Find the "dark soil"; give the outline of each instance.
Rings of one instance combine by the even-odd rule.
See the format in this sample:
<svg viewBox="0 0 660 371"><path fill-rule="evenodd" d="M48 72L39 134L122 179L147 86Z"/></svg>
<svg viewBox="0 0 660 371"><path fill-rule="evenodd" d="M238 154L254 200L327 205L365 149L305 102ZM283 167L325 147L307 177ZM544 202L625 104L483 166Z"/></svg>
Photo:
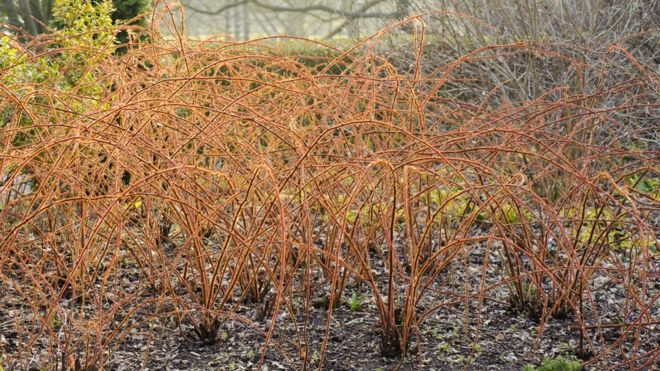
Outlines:
<svg viewBox="0 0 660 371"><path fill-rule="evenodd" d="M579 348L579 332L573 328L576 322L572 314L563 319L551 319L542 327L525 315L512 310L508 301L509 293L504 285L488 291L482 303L475 297L457 300L456 293L479 291L484 253L478 246L468 255L456 260L438 279L438 286L454 294L429 293L418 309L418 314L433 306L448 303L423 321L411 340L409 354L404 360L381 357L381 332L375 304L368 294L358 294L359 305L351 308L344 297L343 303L333 310L322 369L332 370L385 370L394 369L447 370L460 369L483 370L519 370L527 363L539 365L544 357L575 356ZM201 370L214 369L231 370L254 369L260 363L264 345L264 336L255 329L237 320L228 320L220 325L216 344L208 345L200 341L188 320L177 324L176 317L164 315L147 322L145 315L137 313L131 321L136 324L112 355L108 368L119 370L147 369L154 370ZM319 368L321 343L326 337L327 308L312 305L305 330L304 297L295 300L299 337L288 312L281 309L275 331L263 359L264 369L273 370L304 369L304 358L308 359L307 368ZM53 361L47 357L47 339L37 338L31 349L19 355L15 353L23 340L16 331L15 323L19 317L24 321L31 317L30 307L24 304L13 282L2 282L0 306L0 353L20 359L20 363L13 363L16 369L35 368L52 368ZM626 361L624 355L631 357L635 345L637 356L649 352L657 357L659 349L656 324L639 330L639 343L631 336L624 337L620 345L606 350L618 341L621 333L618 327L589 332L590 341L585 341L585 349L599 356L586 369L628 368L618 364ZM626 297L625 288L597 275L591 280L601 324L621 322L620 311ZM260 305L240 305L237 314L257 324L262 332L268 332L271 316L258 320L257 311ZM497 256L491 255L486 281L489 285L500 280L496 271L501 264ZM648 293L649 297L657 297L660 287L656 274ZM651 316L657 321L660 316L660 308L656 306ZM307 337L308 347L298 346ZM75 303L70 300L64 304L75 308ZM131 267L127 267L127 277L131 277Z"/></svg>

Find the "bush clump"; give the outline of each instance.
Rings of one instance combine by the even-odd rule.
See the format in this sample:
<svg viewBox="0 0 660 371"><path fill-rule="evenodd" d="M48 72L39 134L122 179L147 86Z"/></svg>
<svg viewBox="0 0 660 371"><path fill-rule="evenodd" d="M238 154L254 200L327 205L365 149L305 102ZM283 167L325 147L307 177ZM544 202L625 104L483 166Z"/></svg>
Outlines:
<svg viewBox="0 0 660 371"><path fill-rule="evenodd" d="M578 328L600 328L606 319L618 318L622 338L642 339L642 333L656 323L653 261L657 248L654 225L659 209L657 151L649 150L648 131L628 131L630 123L648 117L657 104L657 76L618 45L589 63L553 43L494 45L477 49L443 66L426 65L423 26L410 42L415 60L402 67L380 53L386 31L346 50L315 53L311 63L290 53L279 53L265 40L242 43L189 41L176 32L150 35L150 41L116 54L110 1L57 0L56 16L64 28L29 45L3 37L0 55L0 281L4 299L19 303L7 324L13 330L7 363L13 368L93 369L112 368L115 352L156 324L206 345L215 344L236 327L250 327L261 339L261 364L270 349L301 355L295 367L314 359L322 368L337 311L369 313L378 324L381 355L403 358L417 350L426 319L450 306L464 307L466 329L486 323L477 309L508 294L511 306L543 325L561 316ZM563 65L540 96L506 99L507 86L470 74L476 63L517 55ZM628 300L594 306L609 281L614 282ZM580 343L615 354L600 332L583 331ZM624 358L654 352L615 339ZM573 360L545 360L542 369L576 369ZM480 86L476 95L451 95L467 83ZM175 22L180 16L155 13L154 22ZM581 86L582 76L602 76L600 82ZM317 340L310 328L326 321ZM406 21L420 25L423 16Z"/></svg>

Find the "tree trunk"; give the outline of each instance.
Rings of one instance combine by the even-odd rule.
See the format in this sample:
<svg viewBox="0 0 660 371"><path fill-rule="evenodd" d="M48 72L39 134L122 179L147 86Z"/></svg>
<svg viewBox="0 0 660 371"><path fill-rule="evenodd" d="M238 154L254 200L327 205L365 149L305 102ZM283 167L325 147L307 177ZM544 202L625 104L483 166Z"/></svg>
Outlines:
<svg viewBox="0 0 660 371"><path fill-rule="evenodd" d="M0 2L0 8L7 13L7 22L12 26L19 28L23 28L23 23L19 16L19 11L16 5L13 0L4 0Z"/></svg>
<svg viewBox="0 0 660 371"><path fill-rule="evenodd" d="M20 13L23 20L24 29L32 35L37 35L39 32L38 23L34 20L35 15L33 11L31 1L21 1L20 4Z"/></svg>

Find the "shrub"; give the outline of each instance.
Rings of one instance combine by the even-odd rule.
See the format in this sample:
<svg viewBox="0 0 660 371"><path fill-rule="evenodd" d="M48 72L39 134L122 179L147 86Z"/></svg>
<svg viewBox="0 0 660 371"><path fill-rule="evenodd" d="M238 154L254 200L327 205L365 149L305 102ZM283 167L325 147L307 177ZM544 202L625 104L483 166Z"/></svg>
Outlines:
<svg viewBox="0 0 660 371"><path fill-rule="evenodd" d="M78 7L85 7L87 11L83 14L77 14L81 19L99 18L94 15L94 9L100 9L100 7L112 7L111 16L113 24L125 24L145 28L147 24L147 17L139 17L150 13L152 0L104 0L82 1L76 3L64 2L56 0L31 0L29 5L25 6L16 0L7 0L1 9L6 16L9 24L24 32L34 35L43 34L49 32L49 26L53 25L60 29L70 28L70 24L63 23L62 17L66 12L75 11L71 6ZM117 35L117 42L124 44L130 41L126 30L122 30Z"/></svg>
<svg viewBox="0 0 660 371"><path fill-rule="evenodd" d="M215 343L227 321L239 321L263 337L262 361L279 331L292 329L302 362L309 362L312 298L324 298L325 336L319 340L318 361L321 368L332 330L334 309L343 302L360 303L349 291L353 286L369 297L381 336L381 354L405 358L428 317L445 307L464 306L464 326L480 325L483 305L497 287L508 287L512 303L536 317L542 326L565 310L590 347L604 337L585 330L611 326L607 318L621 318L621 338L638 339L653 323L653 213L658 210L656 151L640 150L646 143L625 130L629 115L641 117L655 105L655 76L624 50L615 47L591 65L551 45L497 45L478 49L438 69L424 65L423 32L413 39L416 60L405 69L377 54L387 30L350 50L317 55L322 63L306 63L295 56L278 54L263 40L244 43L189 43L175 35L151 35L152 43L114 55L108 1L91 8L89 3L60 0L63 31L44 37L39 45L3 47L0 104L4 126L0 134L0 194L7 195L18 175L29 175L35 183L30 192L7 198L0 211L0 279L19 289L7 292L29 308L13 320L21 345L7 360L21 370L33 362L53 368L108 367L112 354L129 334L159 319L208 344ZM598 84L574 91L553 87L534 99L511 100L501 104L476 104L468 97L447 97L452 85L463 83L463 71L484 60L519 53L567 63L567 74L602 74L616 54L616 84ZM595 276L618 283L629 300L614 303L604 316L596 298ZM617 340L600 356L640 354L642 348ZM477 251L482 259L463 275L454 274L459 267L467 267Z"/></svg>

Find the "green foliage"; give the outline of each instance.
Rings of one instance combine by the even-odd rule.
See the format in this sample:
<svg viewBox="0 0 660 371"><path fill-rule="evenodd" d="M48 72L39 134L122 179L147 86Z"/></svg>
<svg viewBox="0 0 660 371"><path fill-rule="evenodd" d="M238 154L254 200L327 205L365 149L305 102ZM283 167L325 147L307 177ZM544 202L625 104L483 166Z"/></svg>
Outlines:
<svg viewBox="0 0 660 371"><path fill-rule="evenodd" d="M36 56L29 56L18 43L6 36L0 38L0 82L9 88L17 97L29 97L29 102L40 104L52 98L43 95L45 86L63 93L71 93L84 98L73 99L66 103L57 103L61 108L83 113L98 108L100 98L109 86L98 81L99 64L114 51L114 27L110 15L113 10L111 0L103 0L96 5L75 0L55 0L53 10L53 19L60 27L54 34L52 48L59 48L59 53L43 53ZM37 133L35 128L27 131L18 132L13 140L13 145L23 145L29 143L34 138L45 133ZM5 127L14 115L13 111L7 109L0 113L0 127ZM17 119L19 127L30 127L33 123L30 117L22 113Z"/></svg>
<svg viewBox="0 0 660 371"><path fill-rule="evenodd" d="M70 29L75 29L80 25L91 21L104 23L109 20L111 24L127 24L146 27L147 23L146 17L138 17L151 12L151 0L94 0L90 1L30 0L30 6L22 6L22 0L10 0L0 5L0 16L5 16L8 23L15 27L19 28L32 35L42 34L49 31L49 25L61 30ZM117 42L124 45L129 39L127 31L121 31L116 36ZM100 14L109 14L111 18L99 17ZM100 23L96 26L103 27Z"/></svg>
<svg viewBox="0 0 660 371"><path fill-rule="evenodd" d="M108 0L99 1L96 5L89 2L85 2L68 0L55 0L55 4L53 12L54 21L60 28L59 34L62 45L67 48L78 47L88 47L97 48L104 47L111 42L113 35L113 22L110 16L113 10L112 3Z"/></svg>
<svg viewBox="0 0 660 371"><path fill-rule="evenodd" d="M112 2L115 10L112 14L112 19L115 21L123 20L128 21L141 15L151 10L151 0L113 0ZM146 26L146 19L141 18L134 23L142 26Z"/></svg>
<svg viewBox="0 0 660 371"><path fill-rule="evenodd" d="M73 0L55 0L53 6L53 22L60 28L55 31L54 39L57 44L51 46L63 48L56 54L43 53L35 57L29 57L16 42L6 36L0 38L0 70L3 70L0 82L11 87L13 92L20 97L43 89L36 89L36 84L46 84L66 93L75 90L88 96L100 96L105 88L96 82L95 69L101 60L114 51L113 39L114 35L114 26L110 15L113 10L110 0L101 1L95 4ZM96 107L92 99L75 105L78 111L84 111L86 106ZM36 94L33 99L43 99L40 94Z"/></svg>
<svg viewBox="0 0 660 371"><path fill-rule="evenodd" d="M429 192L429 196L431 204L437 207L442 207L443 209L442 213L437 217L447 216L451 218L449 219L455 220L466 212L469 212L469 199L460 189L455 187L451 190L447 187L440 187L433 189Z"/></svg>
<svg viewBox="0 0 660 371"><path fill-rule="evenodd" d="M450 344L445 342L439 346L438 345L438 350L443 353L455 353L456 351L456 349Z"/></svg>
<svg viewBox="0 0 660 371"><path fill-rule="evenodd" d="M76 67L87 67L94 66L103 57L113 50L112 39L114 30L110 16L112 9L110 1L104 1L95 6L89 3L72 0L55 0L54 19L62 28L56 32L56 40L64 50L54 56L47 54L37 57L29 58L19 45L7 36L0 38L0 69L4 70L2 76L2 83L12 86L26 84L44 83L45 81L54 81L58 89L67 90L78 84L85 75L79 74L75 76L65 74L63 79L53 80L61 75L60 70L72 70ZM20 94L21 90L13 90Z"/></svg>
<svg viewBox="0 0 660 371"><path fill-rule="evenodd" d="M136 18L151 11L151 0L113 0L114 11L112 13L112 19L116 24L125 23L134 19L136 19L129 24L141 27L147 27L147 19L144 17ZM117 34L117 39L118 43L123 44L127 43L129 40L128 34L125 30ZM125 51L125 49L121 49L120 51Z"/></svg>
<svg viewBox="0 0 660 371"><path fill-rule="evenodd" d="M644 193L656 200L660 200L660 177L644 177L642 180L638 174L632 174L634 175L627 176L625 180L627 185L636 189L639 191Z"/></svg>
<svg viewBox="0 0 660 371"><path fill-rule="evenodd" d="M498 213L502 221L511 224L517 224L526 223L534 219L533 214L529 210L525 208L509 202L503 202L499 207L500 211Z"/></svg>
<svg viewBox="0 0 660 371"><path fill-rule="evenodd" d="M579 241L583 244L588 244L594 242L601 232L607 228L613 218L613 214L607 209L599 209L591 208L586 211L584 218L585 222L585 227L580 230ZM610 234L615 234L613 230Z"/></svg>
<svg viewBox="0 0 660 371"><path fill-rule="evenodd" d="M57 331L58 330L62 327L63 323L59 317L55 314L52 319L52 328Z"/></svg>
<svg viewBox="0 0 660 371"><path fill-rule="evenodd" d="M578 371L582 370L582 364L578 360L570 359L566 359L560 356L553 358L544 358L543 362L541 366L537 368L529 364L524 366L522 370L527 371Z"/></svg>
<svg viewBox="0 0 660 371"><path fill-rule="evenodd" d="M349 309L354 312L359 311L363 304L364 300L361 296L358 296L357 292L353 289L352 295L350 299L346 301L346 304Z"/></svg>
<svg viewBox="0 0 660 371"><path fill-rule="evenodd" d="M40 83L58 72L50 66L45 59L29 60L27 56L12 39L7 36L3 36L0 40L0 69L3 72L0 76L0 80L3 84L16 86L14 93L21 96L25 93L24 87L18 85L34 83Z"/></svg>
<svg viewBox="0 0 660 371"><path fill-rule="evenodd" d="M653 196L658 201L660 194L660 178L656 177L654 178L647 178L642 181L639 186L639 190L640 190Z"/></svg>
<svg viewBox="0 0 660 371"><path fill-rule="evenodd" d="M577 239L582 247L586 247L589 245L598 245L605 244L615 250L624 250L639 249L645 241L648 247L652 249L655 247L655 240L650 236L640 236L631 234L624 229L621 222L617 220L611 211L607 209L588 208L584 216L584 220L577 236ZM575 215L575 212L570 213Z"/></svg>
<svg viewBox="0 0 660 371"><path fill-rule="evenodd" d="M73 66L78 68L66 68L67 73L63 77L61 88L68 90L79 85L87 96L96 97L100 96L105 88L96 83L95 70L99 62L114 51L114 26L110 15L113 11L112 4L109 0L105 0L95 5L91 3L72 0L56 0L53 14L55 22L62 27L57 32L57 40L66 50L55 63L59 65L58 69L65 66ZM78 111L82 112L86 110L88 104L95 108L94 100L89 100L78 106Z"/></svg>

